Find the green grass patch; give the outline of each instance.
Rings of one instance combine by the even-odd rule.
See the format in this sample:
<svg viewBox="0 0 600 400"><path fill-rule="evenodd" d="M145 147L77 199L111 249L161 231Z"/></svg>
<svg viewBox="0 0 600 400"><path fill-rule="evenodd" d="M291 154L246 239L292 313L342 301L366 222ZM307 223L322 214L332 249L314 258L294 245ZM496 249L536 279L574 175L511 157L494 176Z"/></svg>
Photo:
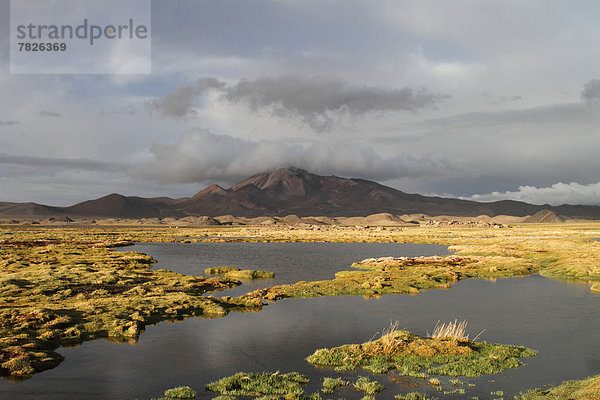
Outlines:
<svg viewBox="0 0 600 400"><path fill-rule="evenodd" d="M276 276L273 272L245 269L247 270L242 270L227 272L225 275L226 278L230 279L249 280L268 279L272 279Z"/></svg>
<svg viewBox="0 0 600 400"><path fill-rule="evenodd" d="M384 387L377 381L372 381L367 377L360 376L353 385L355 389L364 393L368 395L374 395L384 390Z"/></svg>
<svg viewBox="0 0 600 400"><path fill-rule="evenodd" d="M240 271L240 268L229 266L223 266L221 267L216 267L206 268L205 270L205 274L208 275L223 275L230 272Z"/></svg>
<svg viewBox="0 0 600 400"><path fill-rule="evenodd" d="M181 386L170 389L167 389L164 393L164 397L171 399L192 399L196 397L196 392L188 386Z"/></svg>
<svg viewBox="0 0 600 400"><path fill-rule="evenodd" d="M432 378L428 379L428 384L432 385L433 386L441 386L441 381L437 378Z"/></svg>
<svg viewBox="0 0 600 400"><path fill-rule="evenodd" d="M427 374L472 377L500 372L508 368L515 368L522 365L518 358L535 356L538 352L519 346L509 346L449 338L440 338L436 339L418 336L407 331L393 331L383 337L360 344L350 344L328 349L319 349L307 358L308 363L321 367L331 367L340 370L349 371L359 367L373 373L385 373L395 368L400 376L427 377ZM453 383L458 384L458 380Z"/></svg>
<svg viewBox="0 0 600 400"><path fill-rule="evenodd" d="M457 388L449 391L444 391L443 393L444 395L457 394L464 394L466 393L465 389L461 388Z"/></svg>
<svg viewBox="0 0 600 400"><path fill-rule="evenodd" d="M302 375L295 372L284 374L278 372L274 373L245 373L241 372L232 376L226 377L211 383L206 386L207 390L213 391L222 395L259 397L268 396L284 397L289 398L291 397L296 398L303 395L304 391L301 385L310 382L307 378Z"/></svg>
<svg viewBox="0 0 600 400"><path fill-rule="evenodd" d="M558 386L550 388L537 388L515 397L518 400L595 400L600 398L600 375L586 379L566 381Z"/></svg>
<svg viewBox="0 0 600 400"><path fill-rule="evenodd" d="M348 381L346 381L339 377L338 378L324 377L323 382L321 390L323 394L333 394L335 389L343 386L348 385Z"/></svg>
<svg viewBox="0 0 600 400"><path fill-rule="evenodd" d="M411 392L404 395L397 395L396 394L395 399L400 400L432 400L434 399L426 394L418 392Z"/></svg>
<svg viewBox="0 0 600 400"><path fill-rule="evenodd" d="M439 288L450 288L451 284L463 279L472 278L489 278L528 275L538 271L537 266L530 260L508 256L495 256L491 257L475 256L454 256L442 257L434 256L432 257L398 258L388 257L369 262L355 263L354 266L360 265L365 270L341 271L335 274L335 279L320 281L303 281L288 285L281 285L258 290L247 294L247 296L273 301L285 298L304 298L326 296L359 295L369 296L387 294L416 294L423 290Z"/></svg>

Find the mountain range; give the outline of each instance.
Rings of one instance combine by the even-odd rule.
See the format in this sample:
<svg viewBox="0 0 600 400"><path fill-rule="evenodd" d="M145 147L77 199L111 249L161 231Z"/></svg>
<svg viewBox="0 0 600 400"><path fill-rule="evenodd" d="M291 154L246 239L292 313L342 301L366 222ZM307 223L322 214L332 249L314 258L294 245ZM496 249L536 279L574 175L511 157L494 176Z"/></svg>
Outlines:
<svg viewBox="0 0 600 400"><path fill-rule="evenodd" d="M600 219L600 206L570 205L553 206L547 205L537 205L508 200L484 203L451 198L433 197L411 194L365 179L350 179L333 176L321 176L296 168L287 168L255 175L227 189L214 184L189 197L174 199L166 197L146 198L113 194L79 203L69 207L55 207L32 203L18 203L0 202L0 217L40 217L63 216L86 218L150 218L233 215L239 217L282 216L294 214L300 216L343 216L347 217L364 216L378 213L405 214L424 213L432 216L447 215L470 217L481 215L495 216L500 215L523 216L536 214L544 209L565 217L583 219Z"/></svg>

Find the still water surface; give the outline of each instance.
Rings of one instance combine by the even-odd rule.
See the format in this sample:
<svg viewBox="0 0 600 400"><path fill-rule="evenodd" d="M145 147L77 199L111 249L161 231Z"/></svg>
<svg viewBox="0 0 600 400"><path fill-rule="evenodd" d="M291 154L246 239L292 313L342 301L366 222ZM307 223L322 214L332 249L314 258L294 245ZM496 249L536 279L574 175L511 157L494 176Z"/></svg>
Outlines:
<svg viewBox="0 0 600 400"><path fill-rule="evenodd" d="M341 376L348 380L368 373L362 370L346 373L320 370L307 363L304 358L318 348L365 341L397 319L401 327L423 335L432 330L438 320L467 319L472 336L485 329L479 340L528 346L541 352L537 357L524 359L527 365L501 374L461 380L476 384L459 397L478 396L482 399L491 398L490 391L503 390L505 400L524 389L600 373L600 296L589 291L588 285L551 280L536 275L524 278L508 278L495 281L469 280L456 283L452 289L425 291L416 296L392 295L367 300L359 296L285 300L269 305L260 313L233 313L223 318L213 320L196 318L174 323L162 323L147 328L136 345L118 344L100 340L84 343L81 347L59 349L66 358L61 365L21 383L0 382L0 399L147 399L160 396L166 388L188 384L200 393L198 397L207 400L215 396L202 390L206 383L239 371L298 371L312 379L306 393L317 391L322 376ZM336 270L346 269L354 261L373 256L446 254L448 250L441 246L384 244L286 244L217 243L213 244L140 244L127 249L143 251L155 257L161 266L187 273L200 274L206 266L229 265L255 267L276 272L277 279L283 281L330 278ZM375 377L387 388L377 399L392 399L395 394L417 390L445 398L419 380L400 379L393 372ZM362 396L348 388L342 388L333 396L356 400ZM452 389L445 378L441 379L446 390ZM262 281L262 287L274 282Z"/></svg>
<svg viewBox="0 0 600 400"><path fill-rule="evenodd" d="M429 244L381 243L192 243L188 244L176 243L144 243L120 249L139 251L152 256L158 261L154 269L162 268L189 275L204 275L205 268L220 266L234 266L243 269L254 269L275 272L275 279L247 281L240 287L221 292L217 295L239 296L254 290L281 284L295 283L302 280L319 280L332 279L336 272L349 269L353 262L372 257L391 256L398 257L402 256L411 257L426 255L451 255L446 246Z"/></svg>

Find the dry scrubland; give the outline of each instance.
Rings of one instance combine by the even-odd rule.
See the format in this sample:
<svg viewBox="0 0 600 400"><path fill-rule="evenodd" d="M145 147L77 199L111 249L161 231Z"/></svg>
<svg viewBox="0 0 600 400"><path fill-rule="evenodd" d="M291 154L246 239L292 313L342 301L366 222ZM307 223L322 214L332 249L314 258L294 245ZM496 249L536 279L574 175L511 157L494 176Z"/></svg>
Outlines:
<svg viewBox="0 0 600 400"><path fill-rule="evenodd" d="M24 379L36 372L58 365L63 358L55 350L62 345L71 345L98 338L135 341L146 325L190 316L221 317L232 311L259 311L264 300L273 301L284 298L358 294L368 296L377 296L389 293L413 293L432 288L448 288L456 281L473 277L494 278L539 273L550 278L575 280L589 283L591 290L600 292L600 242L589 238L600 237L600 223L576 224L536 224L508 227L482 227L477 225L393 227L289 226L222 226L173 228L162 226L18 226L12 225L0 226L0 362L1 375L12 379ZM214 298L207 293L241 284L236 270L224 277L191 277L163 270L151 270L152 258L136 252L115 252L111 247L135 242L218 242L241 241L273 242L394 242L448 244L455 254L447 257L386 258L357 261L351 270L338 273L332 280L314 282L306 281L259 290L237 298ZM570 383L551 390L538 390L524 395L526 399L547 398L551 399L576 398L593 398L598 392L598 377Z"/></svg>

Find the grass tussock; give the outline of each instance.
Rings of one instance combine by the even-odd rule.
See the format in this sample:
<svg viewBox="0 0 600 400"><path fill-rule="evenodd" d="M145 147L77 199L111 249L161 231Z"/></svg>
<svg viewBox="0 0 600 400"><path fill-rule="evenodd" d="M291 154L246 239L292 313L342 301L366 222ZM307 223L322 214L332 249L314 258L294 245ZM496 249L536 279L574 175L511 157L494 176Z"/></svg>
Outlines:
<svg viewBox="0 0 600 400"><path fill-rule="evenodd" d="M240 372L232 376L223 378L217 381L211 383L206 386L207 390L213 391L222 395L233 396L241 396L277 398L298 398L305 394L302 385L310 382L307 378L300 374L294 372L283 374L278 372L274 373L269 373L265 372L257 374Z"/></svg>
<svg viewBox="0 0 600 400"><path fill-rule="evenodd" d="M232 271L225 273L225 277L229 279L249 280L268 279L272 279L276 276L273 272L246 269L244 270Z"/></svg>
<svg viewBox="0 0 600 400"><path fill-rule="evenodd" d="M369 378L361 376L354 382L353 386L355 389L368 395L374 395L384 390L384 387L377 381L371 381Z"/></svg>
<svg viewBox="0 0 600 400"><path fill-rule="evenodd" d="M336 388L348 385L349 382L344 380L343 379L339 377L338 378L324 377L322 385L321 392L328 395L333 394Z"/></svg>
<svg viewBox="0 0 600 400"><path fill-rule="evenodd" d="M221 267L216 267L206 268L205 270L205 274L208 275L224 275L227 273L236 271L240 271L240 268L236 267L228 266L223 266Z"/></svg>
<svg viewBox="0 0 600 400"><path fill-rule="evenodd" d="M428 380L428 384L434 386L441 386L441 381L437 378L431 378L429 379Z"/></svg>
<svg viewBox="0 0 600 400"><path fill-rule="evenodd" d="M196 392L188 386L182 386L168 389L164 392L164 396L168 399L192 399L196 397Z"/></svg>
<svg viewBox="0 0 600 400"><path fill-rule="evenodd" d="M453 338L459 340L469 340L469 334L466 333L466 329L468 324L466 320L459 322L456 318L454 322L442 323L438 321L431 335L431 337L435 339L448 338ZM474 340L478 339L476 337Z"/></svg>
<svg viewBox="0 0 600 400"><path fill-rule="evenodd" d="M394 368L399 375L426 378L429 374L472 377L500 372L508 368L515 368L523 364L518 358L534 356L538 353L523 347L484 343L450 337L431 338L418 336L407 331L397 330L397 324L392 324L390 331L378 339L359 344L350 344L328 349L319 349L307 358L308 362L316 366L333 368L339 371L349 371L360 367L372 373L386 373Z"/></svg>

